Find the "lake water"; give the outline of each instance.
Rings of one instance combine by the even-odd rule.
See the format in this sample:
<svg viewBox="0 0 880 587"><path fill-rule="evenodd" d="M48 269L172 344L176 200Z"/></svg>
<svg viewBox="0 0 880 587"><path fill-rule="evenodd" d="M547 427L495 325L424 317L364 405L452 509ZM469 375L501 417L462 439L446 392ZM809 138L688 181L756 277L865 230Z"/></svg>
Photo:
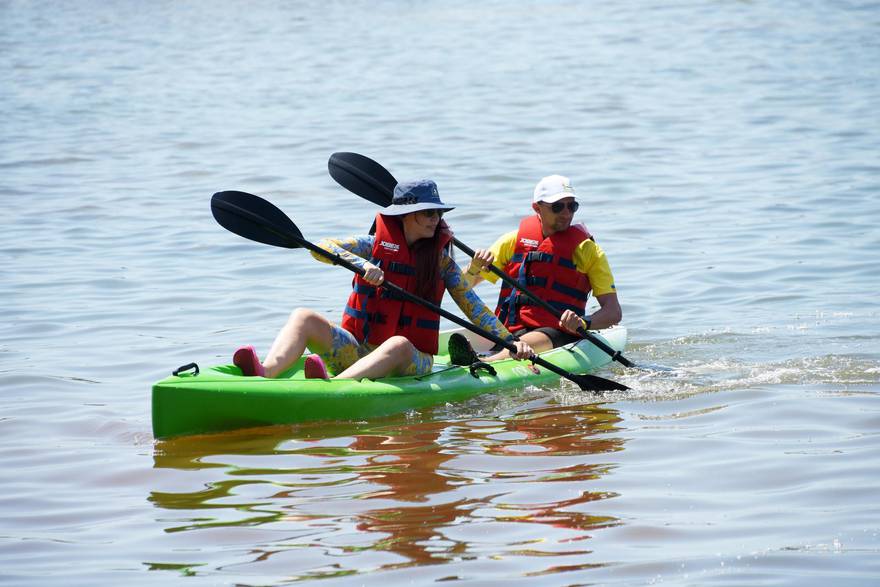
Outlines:
<svg viewBox="0 0 880 587"><path fill-rule="evenodd" d="M279 585L322 579L321 585L465 584L470 585L868 585L880 583L880 305L880 42L880 7L874 2L437 2L52 2L0 1L0 295L0 583L12 585ZM434 177L444 199L459 206L447 216L460 241L484 247L528 212L532 188L541 175L569 174L583 204L578 214L609 254L631 338L627 356L671 371L603 370L633 391L604 395L585 394L568 385L521 390L378 420L267 428L157 442L151 436L150 385L183 363L222 364L241 343L265 350L292 308L306 305L338 318L351 281L346 271L314 262L307 254L250 243L223 230L211 218L208 199L216 190L237 189L265 196L288 213L309 238L364 233L376 209L333 183L325 164L333 151L360 151L385 165L399 179ZM494 301L495 287L482 283L477 291Z"/></svg>

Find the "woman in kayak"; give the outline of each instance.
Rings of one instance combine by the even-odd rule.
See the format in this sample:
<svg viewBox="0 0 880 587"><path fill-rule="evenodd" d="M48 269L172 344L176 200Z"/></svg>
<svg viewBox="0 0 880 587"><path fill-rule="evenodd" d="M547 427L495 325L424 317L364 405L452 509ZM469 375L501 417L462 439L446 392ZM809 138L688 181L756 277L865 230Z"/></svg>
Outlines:
<svg viewBox="0 0 880 587"><path fill-rule="evenodd" d="M475 325L515 344L517 351L512 357L523 360L533 354L528 344L517 341L473 291L448 253L452 234L442 218L443 213L454 208L441 202L435 182L428 180L397 184L391 204L376 217L376 235L341 240L325 239L318 245L363 268L364 276L355 276L354 285L339 326L313 310L301 308L295 310L279 333L264 360L260 361L252 346L241 347L234 353L233 362L244 374L274 378L288 369L309 349L313 354L307 356L304 369L307 378L376 378L391 376L421 375L430 372L438 349L439 316L423 306L393 296L389 290L380 287L385 279L438 306L446 289L462 311ZM313 252L315 258L327 264L331 261Z"/></svg>

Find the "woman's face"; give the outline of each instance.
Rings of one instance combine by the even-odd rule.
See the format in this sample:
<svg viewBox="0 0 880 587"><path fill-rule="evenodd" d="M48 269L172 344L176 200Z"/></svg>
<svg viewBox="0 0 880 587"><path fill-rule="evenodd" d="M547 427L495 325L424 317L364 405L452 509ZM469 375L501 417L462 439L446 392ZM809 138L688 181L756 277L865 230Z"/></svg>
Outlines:
<svg viewBox="0 0 880 587"><path fill-rule="evenodd" d="M433 237L443 214L441 210L432 209L405 214L402 218L404 233L408 244L411 244L420 239Z"/></svg>

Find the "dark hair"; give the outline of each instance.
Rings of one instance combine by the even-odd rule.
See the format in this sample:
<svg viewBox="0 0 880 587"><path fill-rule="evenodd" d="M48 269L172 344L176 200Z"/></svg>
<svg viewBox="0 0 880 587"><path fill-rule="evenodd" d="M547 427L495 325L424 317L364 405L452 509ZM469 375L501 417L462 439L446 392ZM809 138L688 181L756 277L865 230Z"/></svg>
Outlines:
<svg viewBox="0 0 880 587"><path fill-rule="evenodd" d="M445 222L441 220L438 224L433 236L429 238L423 238L413 243L410 248L415 266L415 294L422 298L437 303L441 300L434 294L440 275L440 269L439 265L441 250L437 245L443 234L449 230Z"/></svg>

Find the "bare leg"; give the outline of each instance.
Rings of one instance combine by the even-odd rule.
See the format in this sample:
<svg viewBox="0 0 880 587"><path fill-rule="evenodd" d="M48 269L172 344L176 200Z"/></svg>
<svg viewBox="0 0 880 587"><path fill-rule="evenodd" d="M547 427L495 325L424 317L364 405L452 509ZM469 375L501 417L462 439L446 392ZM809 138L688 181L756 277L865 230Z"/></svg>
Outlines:
<svg viewBox="0 0 880 587"><path fill-rule="evenodd" d="M393 336L382 343L374 350L334 377L355 379L370 378L374 379L403 372L412 362L414 347L404 336Z"/></svg>
<svg viewBox="0 0 880 587"><path fill-rule="evenodd" d="M300 358L307 347L316 352L323 352L331 348L332 342L332 325L325 317L309 309L300 308L293 311L287 322L278 334L269 351L262 363L266 372L266 377L272 378L276 377Z"/></svg>
<svg viewBox="0 0 880 587"><path fill-rule="evenodd" d="M554 348L551 339L544 333L535 331L527 333L521 336L520 340L527 343L532 348L535 353L539 353ZM510 353L505 349L495 354L483 359L484 362L490 362L510 358Z"/></svg>

